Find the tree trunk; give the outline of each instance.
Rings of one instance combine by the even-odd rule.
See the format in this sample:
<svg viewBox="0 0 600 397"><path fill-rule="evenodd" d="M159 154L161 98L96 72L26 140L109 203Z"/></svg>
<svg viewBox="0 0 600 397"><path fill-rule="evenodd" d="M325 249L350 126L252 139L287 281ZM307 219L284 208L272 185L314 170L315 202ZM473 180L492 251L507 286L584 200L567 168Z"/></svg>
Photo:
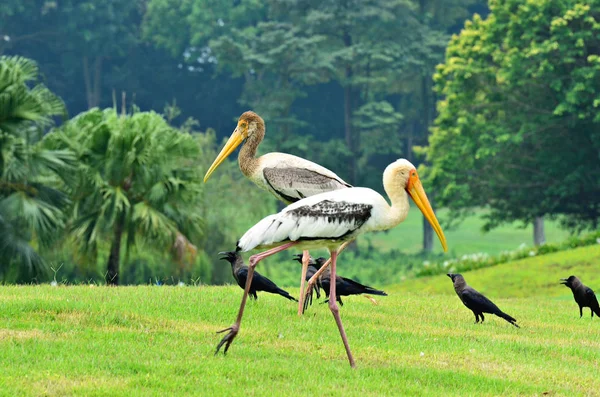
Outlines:
<svg viewBox="0 0 600 397"><path fill-rule="evenodd" d="M88 57L84 56L82 60L83 62L83 70L87 104L88 104L88 110L99 105L101 97L101 88L102 62L102 57L96 57L94 61L93 80Z"/></svg>
<svg viewBox="0 0 600 397"><path fill-rule="evenodd" d="M119 216L115 225L114 232L114 239L112 243L107 265L106 282L109 285L115 285L115 286L119 284L119 276L120 254L122 236L125 226L125 212L122 212Z"/></svg>
<svg viewBox="0 0 600 397"><path fill-rule="evenodd" d="M534 237L534 242L535 246L538 246L543 245L546 241L544 229L544 221L543 217L539 216L534 219L533 225Z"/></svg>
<svg viewBox="0 0 600 397"><path fill-rule="evenodd" d="M352 185L356 184L357 177L356 160L357 155L356 150L352 127L352 99L353 93L351 81L353 73L351 64L347 64L345 68L344 104L344 115L345 137L346 143L349 149L352 154L352 158L350 160L348 173L350 181L349 181ZM352 44L352 40L350 35L348 32L344 32L343 37L345 47L350 47Z"/></svg>
<svg viewBox="0 0 600 397"><path fill-rule="evenodd" d="M430 103L429 76L422 76L421 80L422 120L422 137L424 142L426 142L429 130L430 120ZM422 220L423 224L423 251L427 253L431 253L433 249L433 230L427 219L423 216ZM434 207L433 195L430 200L433 209ZM422 1L421 8L424 13L424 5ZM412 153L412 146L407 149Z"/></svg>

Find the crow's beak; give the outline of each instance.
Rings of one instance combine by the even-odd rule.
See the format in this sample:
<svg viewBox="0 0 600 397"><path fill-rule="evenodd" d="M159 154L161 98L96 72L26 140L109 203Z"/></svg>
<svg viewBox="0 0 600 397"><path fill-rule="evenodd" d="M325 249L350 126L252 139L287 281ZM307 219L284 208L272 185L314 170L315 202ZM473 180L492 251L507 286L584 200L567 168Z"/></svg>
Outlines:
<svg viewBox="0 0 600 397"><path fill-rule="evenodd" d="M231 253L229 252L219 252L218 255L224 255L224 256L219 258L219 259L224 260L228 260L230 257Z"/></svg>
<svg viewBox="0 0 600 397"><path fill-rule="evenodd" d="M448 272L447 276L452 279L453 274L449 273Z"/></svg>
<svg viewBox="0 0 600 397"><path fill-rule="evenodd" d="M567 285L568 281L568 280L563 278L559 280L561 280L561 283L559 284L566 285Z"/></svg>

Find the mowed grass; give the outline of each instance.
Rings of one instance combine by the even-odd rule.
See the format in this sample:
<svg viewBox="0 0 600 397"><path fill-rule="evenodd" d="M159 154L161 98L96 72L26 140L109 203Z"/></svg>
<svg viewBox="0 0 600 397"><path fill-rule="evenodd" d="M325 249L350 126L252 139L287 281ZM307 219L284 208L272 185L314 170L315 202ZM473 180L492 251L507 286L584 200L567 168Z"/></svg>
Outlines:
<svg viewBox="0 0 600 397"><path fill-rule="evenodd" d="M487 316L484 324L475 325L473 316L454 296L406 291L396 286L388 297L377 297L377 307L362 297L347 297L341 313L357 363L355 371L350 368L336 327L327 305L314 304L306 316L299 318L296 313L296 304L277 296L260 294L258 302L249 302L240 333L226 356L213 354L220 337L215 332L233 323L242 293L238 286L216 287L165 287L5 286L0 288L0 395L164 395L173 394L216 395L321 395L344 396L416 395L429 396L568 395L597 395L600 388L600 319L580 318L568 290L563 287L555 296L532 299L494 297L494 301L504 310L518 319L522 329L517 329L495 316Z"/></svg>
<svg viewBox="0 0 600 397"><path fill-rule="evenodd" d="M482 232L483 221L480 217L483 212L479 211L473 216L467 217L456 229L444 230L448 243L449 251L447 255L451 257L480 252L484 252L494 256L503 251L511 251L516 249L522 244L533 246L533 233L531 224L522 229L519 224L504 225L486 233ZM407 253L419 253L422 249L422 215L416 206L412 205L407 219L397 227L385 232L374 233L362 236L358 240L359 246L364 247L370 244L377 249L387 251L394 249ZM545 227L546 239L548 243L555 243L560 242L569 237L569 232L563 228L555 221L545 220ZM438 239L434 235L434 252L441 253L442 249ZM436 212L440 220L447 216L448 211L443 209Z"/></svg>

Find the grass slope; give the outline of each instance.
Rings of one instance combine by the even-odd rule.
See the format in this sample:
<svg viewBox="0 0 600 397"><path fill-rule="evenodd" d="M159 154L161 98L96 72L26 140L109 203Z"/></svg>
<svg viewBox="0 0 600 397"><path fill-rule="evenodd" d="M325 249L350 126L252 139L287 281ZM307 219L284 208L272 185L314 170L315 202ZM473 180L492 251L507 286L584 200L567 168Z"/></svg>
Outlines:
<svg viewBox="0 0 600 397"><path fill-rule="evenodd" d="M570 290L559 283L559 279L574 275L578 276L584 283L600 294L600 273L597 268L600 263L600 245L594 245L520 260L487 268L471 271L463 274L468 284L483 293L504 298L538 296L572 298ZM454 291L450 279L445 275L434 276L408 280L399 285L387 288L395 292L412 292L432 294L444 294L453 295Z"/></svg>
<svg viewBox="0 0 600 397"><path fill-rule="evenodd" d="M533 245L533 233L531 224L525 228L519 228L517 224L504 225L484 234L481 229L484 222L479 217L484 213L480 211L473 216L467 217L456 229L443 231L447 238L449 249L449 258L471 253L482 252L494 255L504 251L517 249L523 243L529 246ZM422 213L413 205L406 220L399 226L389 231L366 235L359 238L359 246L365 247L370 244L374 247L385 251L397 249L407 253L419 253L422 248ZM564 241L570 234L555 221L545 220L546 241L550 243ZM435 236L434 252L441 253L443 249ZM447 211L443 209L437 212L439 219L443 219L447 215Z"/></svg>
<svg viewBox="0 0 600 397"><path fill-rule="evenodd" d="M219 337L215 332L231 324L236 314L242 291L236 287L96 287L0 286L0 395L154 395L177 394L216 395L321 395L354 396L407 395L439 396L538 395L549 391L552 395L583 395L596 393L600 388L598 369L600 358L599 319L578 319L574 303L566 299L546 298L533 304L527 299L494 299L499 306L518 319L522 329L516 329L497 317L489 316L483 325L474 325L472 316L455 297L404 292L380 298L378 307L361 297L348 298L340 310L359 368L350 370L334 321L326 305L314 305L307 316L297 317L295 304L280 297L261 294L258 302L250 302L240 333L227 355L212 356Z"/></svg>

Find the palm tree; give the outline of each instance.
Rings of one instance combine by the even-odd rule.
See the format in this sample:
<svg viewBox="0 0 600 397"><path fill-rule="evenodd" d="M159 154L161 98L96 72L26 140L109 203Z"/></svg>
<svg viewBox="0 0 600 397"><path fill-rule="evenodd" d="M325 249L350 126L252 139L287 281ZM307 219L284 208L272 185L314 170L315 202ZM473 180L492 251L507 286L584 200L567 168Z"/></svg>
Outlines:
<svg viewBox="0 0 600 397"><path fill-rule="evenodd" d="M59 150L46 150L40 146L40 140L44 132L53 123L52 116L65 115L65 108L62 100L40 84L34 84L38 77L37 65L31 60L19 57L9 57L1 56L0 62L0 278L7 279L9 269L13 270L13 279L25 279L24 270L42 272L46 269L46 265L33 246L48 246L64 226L64 218L62 210L67 204L67 197L57 189L51 187L59 178L68 178L68 171L75 157L69 151Z"/></svg>
<svg viewBox="0 0 600 397"><path fill-rule="evenodd" d="M71 229L75 240L87 253L97 254L99 242L110 240L110 250L107 263L106 280L108 284L118 285L122 241L125 237L126 255L138 242L159 250L172 252L178 260L183 261L186 254L195 255L195 246L189 242L202 234L202 219L193 205L200 190L201 174L193 164L200 151L198 145L191 135L172 128L159 114L152 112L140 112L129 115L120 115L113 109L102 110L93 109L79 115L48 136L52 148L73 150L79 160L75 183L69 187L69 194L73 204Z"/></svg>

